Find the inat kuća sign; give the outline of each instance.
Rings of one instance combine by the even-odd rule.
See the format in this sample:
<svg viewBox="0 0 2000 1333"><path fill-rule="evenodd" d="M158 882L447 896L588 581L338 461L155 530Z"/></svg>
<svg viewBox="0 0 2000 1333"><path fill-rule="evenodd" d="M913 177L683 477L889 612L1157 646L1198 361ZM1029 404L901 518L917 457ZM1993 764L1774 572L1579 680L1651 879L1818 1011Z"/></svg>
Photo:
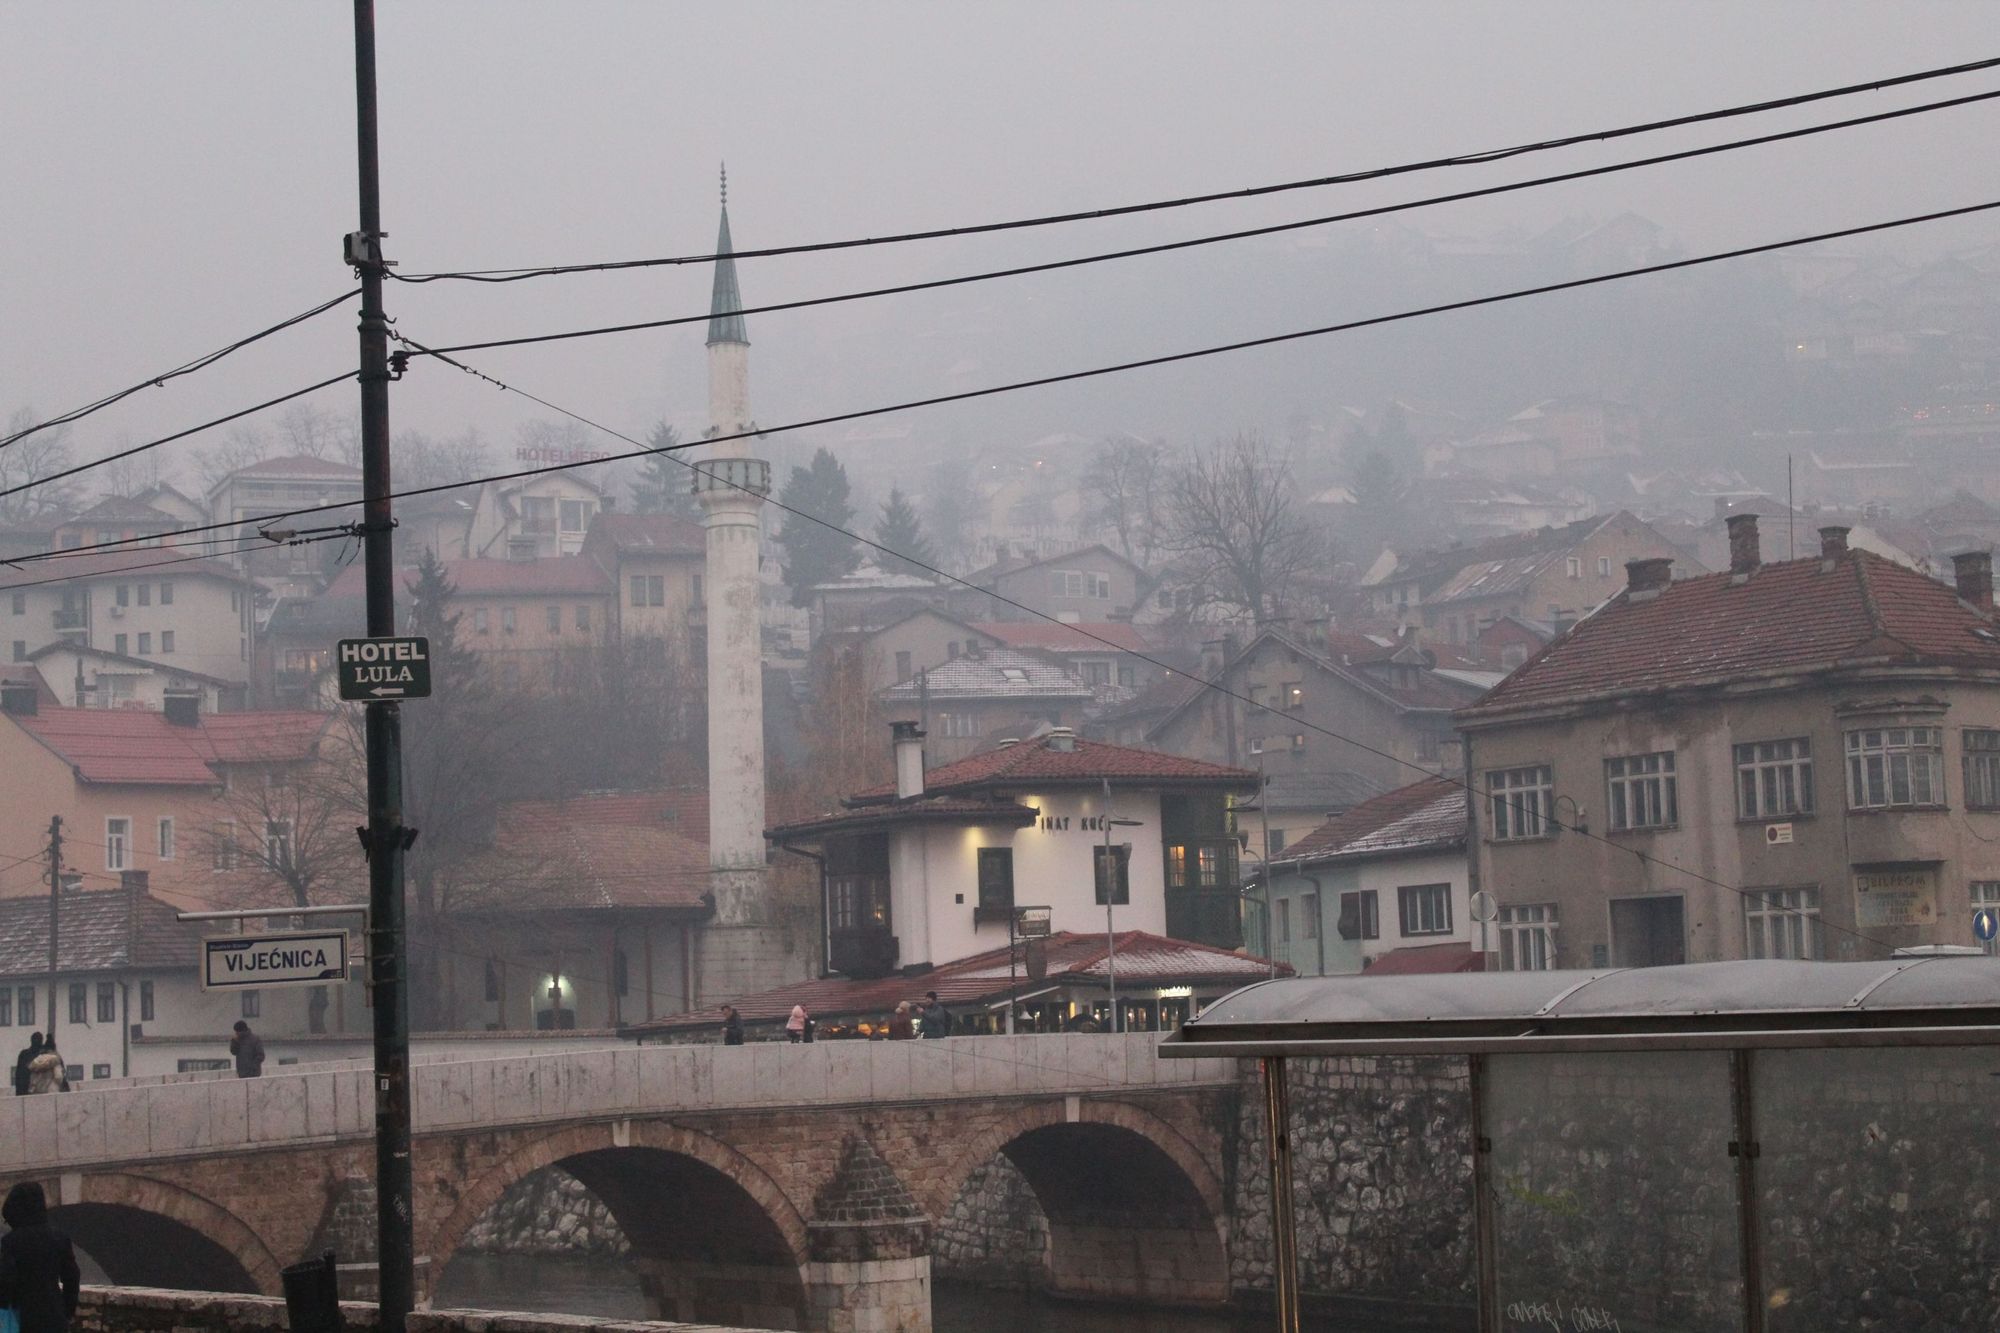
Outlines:
<svg viewBox="0 0 2000 1333"><path fill-rule="evenodd" d="M421 636L340 640L337 645L336 663L341 700L371 702L427 697L431 694L431 675L428 639Z"/></svg>
<svg viewBox="0 0 2000 1333"><path fill-rule="evenodd" d="M348 934L345 930L214 937L203 939L202 984L204 989L253 988L345 982L349 971Z"/></svg>

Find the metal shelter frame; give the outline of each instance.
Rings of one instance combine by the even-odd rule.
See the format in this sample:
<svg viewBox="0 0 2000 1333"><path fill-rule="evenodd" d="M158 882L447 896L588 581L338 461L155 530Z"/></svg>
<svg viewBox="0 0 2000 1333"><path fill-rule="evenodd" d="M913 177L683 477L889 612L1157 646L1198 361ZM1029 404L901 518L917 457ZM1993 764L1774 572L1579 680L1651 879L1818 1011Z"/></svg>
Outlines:
<svg viewBox="0 0 2000 1333"><path fill-rule="evenodd" d="M1489 1061L1498 1055L1570 1053L1724 1052L1728 1057L1736 1226L1743 1289L1741 1327L1748 1333L1766 1330L1753 1072L1759 1051L1854 1048L2000 1046L2000 960L1983 957L1901 957L1879 962L1740 961L1656 968L1374 977L1359 975L1264 981L1221 999L1159 1044L1161 1058L1250 1057L1261 1062L1271 1187L1275 1303L1279 1330L1296 1333L1300 1319L1296 1220L1292 1204L1293 1150L1286 1072L1290 1056L1464 1056L1468 1060L1473 1142L1473 1219L1479 1330L1501 1331Z"/></svg>

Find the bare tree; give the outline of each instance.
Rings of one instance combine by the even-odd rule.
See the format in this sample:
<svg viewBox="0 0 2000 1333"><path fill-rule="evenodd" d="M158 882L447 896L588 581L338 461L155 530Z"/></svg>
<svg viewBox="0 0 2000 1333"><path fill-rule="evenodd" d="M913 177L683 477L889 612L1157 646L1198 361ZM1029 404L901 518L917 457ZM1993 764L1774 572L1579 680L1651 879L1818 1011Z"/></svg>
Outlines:
<svg viewBox="0 0 2000 1333"><path fill-rule="evenodd" d="M37 431L0 451L0 490L26 489L0 499L0 522L17 523L67 511L75 503L78 493L74 481L50 481L46 478L71 466L70 427L66 424ZM16 409L8 419L4 433L10 438L37 425L37 418L30 407Z"/></svg>
<svg viewBox="0 0 2000 1333"><path fill-rule="evenodd" d="M231 473L270 457L273 449L271 436L251 425L236 425L226 431L220 441L195 453L195 467L204 493L211 490Z"/></svg>
<svg viewBox="0 0 2000 1333"><path fill-rule="evenodd" d="M1296 579L1321 556L1321 541L1302 515L1290 462L1254 433L1244 433L1205 449L1191 449L1169 474L1165 485L1167 526L1164 547L1179 557L1191 581L1260 618L1283 614Z"/></svg>
<svg viewBox="0 0 2000 1333"><path fill-rule="evenodd" d="M359 467L360 449L358 422L353 414L339 412L304 400L289 405L277 419L276 432L281 447L290 454L318 459L330 459Z"/></svg>
<svg viewBox="0 0 2000 1333"><path fill-rule="evenodd" d="M395 473L397 484L405 489L464 481L479 477L491 468L492 454L485 440L474 427L455 435L436 437L420 431L402 431L394 437Z"/></svg>
<svg viewBox="0 0 2000 1333"><path fill-rule="evenodd" d="M1164 450L1157 444L1127 437L1103 441L1095 450L1082 478L1086 520L1099 531L1108 530L1117 536L1119 548L1126 558L1148 564L1161 539Z"/></svg>

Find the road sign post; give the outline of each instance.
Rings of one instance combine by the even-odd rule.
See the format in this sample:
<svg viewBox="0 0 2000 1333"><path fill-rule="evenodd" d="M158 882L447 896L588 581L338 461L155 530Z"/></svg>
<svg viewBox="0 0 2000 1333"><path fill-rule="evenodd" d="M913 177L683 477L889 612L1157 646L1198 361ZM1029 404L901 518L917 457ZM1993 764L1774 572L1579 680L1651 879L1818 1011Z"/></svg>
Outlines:
<svg viewBox="0 0 2000 1333"><path fill-rule="evenodd" d="M336 660L339 699L352 702L376 702L429 697L431 693L431 670L428 639L423 637L387 637L340 640L337 645Z"/></svg>

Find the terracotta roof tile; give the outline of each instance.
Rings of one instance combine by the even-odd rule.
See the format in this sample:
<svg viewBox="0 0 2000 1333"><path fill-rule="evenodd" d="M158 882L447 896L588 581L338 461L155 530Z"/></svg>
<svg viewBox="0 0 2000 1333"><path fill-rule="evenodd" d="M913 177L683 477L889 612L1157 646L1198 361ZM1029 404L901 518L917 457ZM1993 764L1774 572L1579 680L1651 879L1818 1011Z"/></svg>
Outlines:
<svg viewBox="0 0 2000 1333"><path fill-rule="evenodd" d="M307 758L334 715L319 712L275 711L204 715L196 727L170 725L162 713L137 710L45 708L30 716L9 715L8 719L72 766L85 783L211 786L220 781L216 764L294 762Z"/></svg>
<svg viewBox="0 0 2000 1333"><path fill-rule="evenodd" d="M976 755L925 774L927 793L967 792L1001 785L1094 783L1108 780L1141 785L1151 782L1175 785L1204 782L1235 788L1255 788L1258 776L1252 771L1154 751L1077 738L1069 751L1052 748L1052 737L1047 736ZM881 785L851 799L856 803L894 799L894 785Z"/></svg>
<svg viewBox="0 0 2000 1333"><path fill-rule="evenodd" d="M703 909L710 882L706 792L670 790L620 793L592 793L558 801L527 801L508 804L498 820L495 848L480 860L481 906L530 911L623 908Z"/></svg>
<svg viewBox="0 0 2000 1333"><path fill-rule="evenodd" d="M946 795L929 795L906 801L897 801L822 814L769 829L766 837L785 840L892 827L901 824L931 821L968 825L1028 825L1039 814L1035 808L1011 802Z"/></svg>
<svg viewBox="0 0 2000 1333"><path fill-rule="evenodd" d="M593 521L595 530L618 551L692 555L704 555L706 550L705 530L700 522L680 515L670 514L599 513Z"/></svg>
<svg viewBox="0 0 2000 1333"><path fill-rule="evenodd" d="M1447 943L1434 945L1402 947L1379 956L1362 972L1364 976L1387 975L1429 975L1484 971L1484 958L1467 943Z"/></svg>
<svg viewBox="0 0 2000 1333"><path fill-rule="evenodd" d="M457 596L556 595L605 595L614 592L612 577L594 561L580 554L519 560L479 558L444 561L445 573ZM325 591L324 597L358 597L364 594L365 571L359 562L345 567ZM413 566L400 571L405 588L413 588L418 574Z"/></svg>
<svg viewBox="0 0 2000 1333"><path fill-rule="evenodd" d="M1650 598L1635 601L1626 591L1558 638L1459 716L1472 722L1512 709L1559 703L1582 697L1641 692L1866 664L1929 665L2000 670L2000 641L1991 612L1983 614L1960 601L1951 587L1872 553L1855 549L1828 563L1817 557L1764 565L1740 581L1728 572L1674 581Z"/></svg>
<svg viewBox="0 0 2000 1333"><path fill-rule="evenodd" d="M175 921L173 906L151 895L130 893L122 889L66 893L59 899L58 966L60 971L85 972L125 968L193 968L198 964L202 926ZM46 894L31 897L0 899L0 977L48 975L49 908Z"/></svg>
<svg viewBox="0 0 2000 1333"><path fill-rule="evenodd" d="M1277 860L1319 860L1451 848L1465 844L1467 824L1466 789L1454 779L1429 778L1374 797L1330 819L1280 853Z"/></svg>

